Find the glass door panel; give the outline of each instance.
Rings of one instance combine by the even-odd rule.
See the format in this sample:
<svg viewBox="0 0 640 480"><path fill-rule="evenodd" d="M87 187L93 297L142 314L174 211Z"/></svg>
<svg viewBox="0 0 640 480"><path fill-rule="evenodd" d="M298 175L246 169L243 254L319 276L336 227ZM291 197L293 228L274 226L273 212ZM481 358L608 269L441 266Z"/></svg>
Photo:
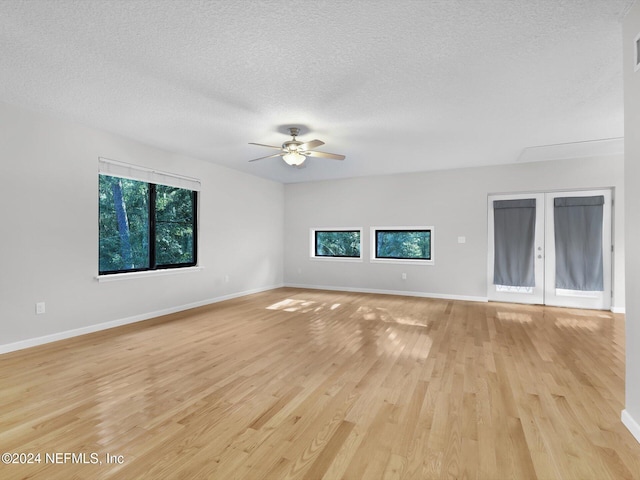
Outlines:
<svg viewBox="0 0 640 480"><path fill-rule="evenodd" d="M545 241L547 253L545 261L545 304L549 305L593 309L609 309L611 304L611 191L607 189L600 190L547 193L545 198L547 219L545 233Z"/></svg>
<svg viewBox="0 0 640 480"><path fill-rule="evenodd" d="M489 230L488 281L488 300L534 304L542 304L544 299L544 194L514 194L512 195L490 195L488 201Z"/></svg>

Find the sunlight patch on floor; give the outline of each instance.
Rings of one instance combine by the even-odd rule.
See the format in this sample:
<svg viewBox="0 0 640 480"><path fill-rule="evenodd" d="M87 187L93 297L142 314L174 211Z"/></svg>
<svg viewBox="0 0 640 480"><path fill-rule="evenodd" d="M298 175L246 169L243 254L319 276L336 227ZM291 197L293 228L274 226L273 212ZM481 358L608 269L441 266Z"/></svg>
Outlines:
<svg viewBox="0 0 640 480"><path fill-rule="evenodd" d="M375 307L362 306L357 309L355 314L355 318L361 318L369 321L378 320L387 323L391 323L403 325L424 327L428 326L428 321L424 318L418 318L407 316L392 316L387 309Z"/></svg>
<svg viewBox="0 0 640 480"><path fill-rule="evenodd" d="M316 302L304 300L290 299L285 299L270 306L266 309L273 310L281 310L285 311L294 312L304 310L308 311Z"/></svg>
<svg viewBox="0 0 640 480"><path fill-rule="evenodd" d="M596 331L602 329L602 325L598 322L592 319L584 319L568 317L558 317L555 323L556 326L562 328L578 328L587 330L592 331Z"/></svg>
<svg viewBox="0 0 640 480"><path fill-rule="evenodd" d="M339 308L342 304L338 303L330 305L326 303L320 303L308 300L292 299L285 299L266 307L266 309L293 312L302 312L304 313L312 311L317 313L326 309L335 310Z"/></svg>
<svg viewBox="0 0 640 480"><path fill-rule="evenodd" d="M498 319L503 321L507 321L511 322L524 324L525 323L532 323L532 316L528 314L515 312L502 311L498 311L496 314Z"/></svg>

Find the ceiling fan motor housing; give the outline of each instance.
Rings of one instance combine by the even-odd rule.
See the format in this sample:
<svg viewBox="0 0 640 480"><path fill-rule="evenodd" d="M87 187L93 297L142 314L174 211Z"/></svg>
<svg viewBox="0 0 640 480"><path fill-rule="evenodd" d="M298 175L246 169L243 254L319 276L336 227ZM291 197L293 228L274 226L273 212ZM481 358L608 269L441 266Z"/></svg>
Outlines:
<svg viewBox="0 0 640 480"><path fill-rule="evenodd" d="M296 138L299 133L299 127L290 127L289 129L290 133L293 138L289 141L282 143L282 147L284 151L293 152L298 151L298 146L304 142L297 141Z"/></svg>
<svg viewBox="0 0 640 480"><path fill-rule="evenodd" d="M282 145L283 150L288 151L298 151L298 146L304 143L299 141L293 140L290 141L284 142Z"/></svg>

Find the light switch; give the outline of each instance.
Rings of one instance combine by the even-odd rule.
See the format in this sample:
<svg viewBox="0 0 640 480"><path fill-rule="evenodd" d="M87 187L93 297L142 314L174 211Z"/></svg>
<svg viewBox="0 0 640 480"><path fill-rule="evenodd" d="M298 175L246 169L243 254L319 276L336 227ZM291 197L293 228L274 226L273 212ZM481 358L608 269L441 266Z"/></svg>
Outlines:
<svg viewBox="0 0 640 480"><path fill-rule="evenodd" d="M464 236L458 236L458 243L461 244L467 243L466 242L466 237Z"/></svg>

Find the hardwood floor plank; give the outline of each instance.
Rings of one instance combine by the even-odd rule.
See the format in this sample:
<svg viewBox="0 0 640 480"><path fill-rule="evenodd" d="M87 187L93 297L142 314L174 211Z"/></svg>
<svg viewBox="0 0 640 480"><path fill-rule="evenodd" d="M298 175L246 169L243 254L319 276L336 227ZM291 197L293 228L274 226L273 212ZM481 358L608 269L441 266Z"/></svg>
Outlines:
<svg viewBox="0 0 640 480"><path fill-rule="evenodd" d="M355 426L354 424L350 422L342 421L339 426L335 431L320 454L305 474L306 478L323 478L329 468L333 462L337 454L340 450L345 442L349 437Z"/></svg>

